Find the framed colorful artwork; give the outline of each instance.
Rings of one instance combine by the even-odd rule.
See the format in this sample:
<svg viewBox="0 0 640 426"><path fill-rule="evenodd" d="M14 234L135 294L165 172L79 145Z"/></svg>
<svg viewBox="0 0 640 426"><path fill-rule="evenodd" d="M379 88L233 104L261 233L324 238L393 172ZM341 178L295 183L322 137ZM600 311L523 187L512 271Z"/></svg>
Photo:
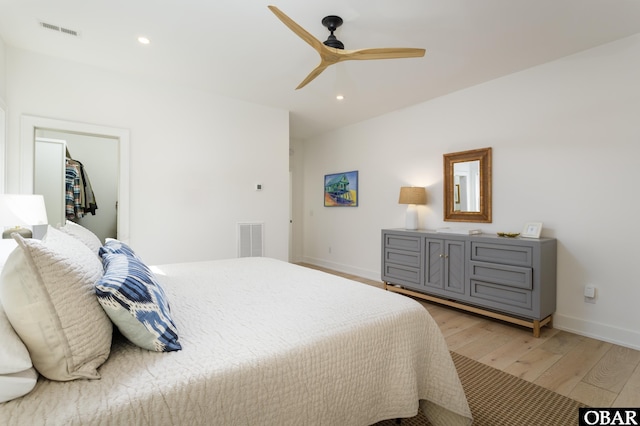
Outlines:
<svg viewBox="0 0 640 426"><path fill-rule="evenodd" d="M358 171L351 171L340 173L328 174L324 176L324 207L358 207Z"/></svg>

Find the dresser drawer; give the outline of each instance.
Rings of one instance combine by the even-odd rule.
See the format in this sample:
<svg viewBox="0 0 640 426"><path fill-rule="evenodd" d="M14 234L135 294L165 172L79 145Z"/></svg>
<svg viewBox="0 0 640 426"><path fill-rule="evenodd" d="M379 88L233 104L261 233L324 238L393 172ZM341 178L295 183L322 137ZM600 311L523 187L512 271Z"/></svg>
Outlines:
<svg viewBox="0 0 640 426"><path fill-rule="evenodd" d="M504 286L493 283L472 279L471 282L471 295L472 299L481 299L480 304L487 307L505 310L511 310L512 312L526 315L532 308L532 291L512 287ZM511 307L516 309L509 309Z"/></svg>
<svg viewBox="0 0 640 426"><path fill-rule="evenodd" d="M471 260L476 261L493 262L497 263L521 266L526 266L531 267L533 263L533 247L479 242L471 242Z"/></svg>
<svg viewBox="0 0 640 426"><path fill-rule="evenodd" d="M388 249L396 249L413 251L417 252L421 251L421 244L422 238L415 236L408 236L392 234L385 234L384 247Z"/></svg>
<svg viewBox="0 0 640 426"><path fill-rule="evenodd" d="M470 267L470 278L477 279L507 286L530 290L533 288L533 284L532 269L524 267L505 265L493 263L470 261L469 263Z"/></svg>
<svg viewBox="0 0 640 426"><path fill-rule="evenodd" d="M419 268L421 264L421 253L402 250L385 249L384 254L384 262L404 265L411 266Z"/></svg>
<svg viewBox="0 0 640 426"><path fill-rule="evenodd" d="M396 284L403 284L408 283L417 285L421 285L422 278L421 277L420 268L413 267L389 263L384 263L383 280Z"/></svg>

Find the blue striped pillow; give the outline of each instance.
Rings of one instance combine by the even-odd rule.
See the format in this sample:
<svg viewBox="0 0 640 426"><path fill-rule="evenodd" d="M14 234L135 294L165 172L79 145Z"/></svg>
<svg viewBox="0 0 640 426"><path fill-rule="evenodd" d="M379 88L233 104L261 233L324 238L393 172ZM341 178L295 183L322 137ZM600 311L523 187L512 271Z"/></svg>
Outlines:
<svg viewBox="0 0 640 426"><path fill-rule="evenodd" d="M139 258L122 253L115 253L103 252L102 256L104 269L104 276L95 286L98 301L112 321L126 338L136 345L145 349L161 352L176 351L182 349L178 339L177 329L171 316L170 307L165 292L155 278L150 270Z"/></svg>

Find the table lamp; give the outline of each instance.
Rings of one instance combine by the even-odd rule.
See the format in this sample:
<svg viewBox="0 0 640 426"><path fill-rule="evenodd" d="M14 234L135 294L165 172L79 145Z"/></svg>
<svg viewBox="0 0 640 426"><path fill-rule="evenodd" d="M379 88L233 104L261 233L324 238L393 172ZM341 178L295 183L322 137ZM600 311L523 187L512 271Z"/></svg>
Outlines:
<svg viewBox="0 0 640 426"><path fill-rule="evenodd" d="M426 191L424 187L401 187L398 204L407 204L406 219L405 229L412 230L418 229L418 212L416 206L418 204L422 205L426 204Z"/></svg>

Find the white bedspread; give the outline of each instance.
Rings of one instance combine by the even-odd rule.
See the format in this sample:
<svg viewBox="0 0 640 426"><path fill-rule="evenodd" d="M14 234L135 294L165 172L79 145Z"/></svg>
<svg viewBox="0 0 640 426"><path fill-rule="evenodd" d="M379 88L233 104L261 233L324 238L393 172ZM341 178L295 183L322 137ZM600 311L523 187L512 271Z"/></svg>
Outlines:
<svg viewBox="0 0 640 426"><path fill-rule="evenodd" d="M180 335L183 351L168 353L149 352L117 339L107 362L100 368L101 380L81 380L63 383L40 379L34 391L22 398L0 405L0 424L28 425L279 425L368 425L387 418L411 417L417 414L419 402L434 425L466 425L471 423L469 408L445 342L435 322L421 305L412 299L364 284L268 258L246 258L217 261L165 265L153 268L166 290Z"/></svg>

